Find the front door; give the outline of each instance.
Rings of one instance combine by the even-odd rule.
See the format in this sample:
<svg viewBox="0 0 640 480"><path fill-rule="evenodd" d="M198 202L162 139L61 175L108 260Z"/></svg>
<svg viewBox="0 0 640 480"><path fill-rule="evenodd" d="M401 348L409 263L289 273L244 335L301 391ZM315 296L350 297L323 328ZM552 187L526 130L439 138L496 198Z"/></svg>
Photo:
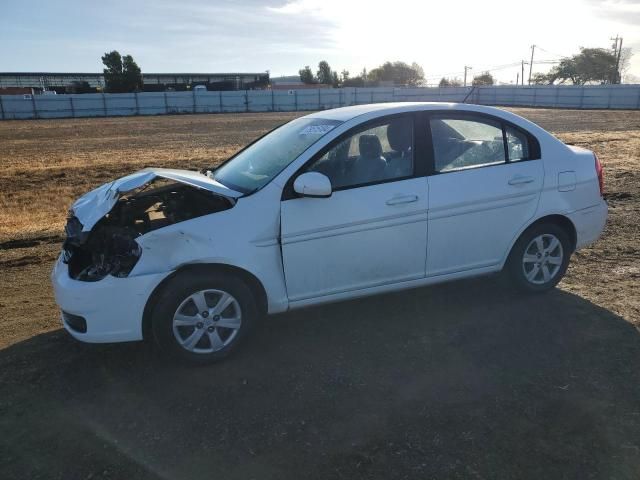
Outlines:
<svg viewBox="0 0 640 480"><path fill-rule="evenodd" d="M292 302L425 277L428 193L426 176L416 176L416 155L413 138L413 116L409 115L380 121L360 127L340 138L317 156L301 171L318 171L328 176L332 183L333 192L330 198L284 198L281 205L281 235L284 270L289 298Z"/></svg>

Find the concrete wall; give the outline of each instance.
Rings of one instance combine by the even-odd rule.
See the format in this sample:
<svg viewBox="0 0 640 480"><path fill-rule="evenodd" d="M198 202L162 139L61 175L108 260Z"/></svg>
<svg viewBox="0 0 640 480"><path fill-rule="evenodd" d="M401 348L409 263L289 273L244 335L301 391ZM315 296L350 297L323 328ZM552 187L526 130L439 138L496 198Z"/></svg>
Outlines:
<svg viewBox="0 0 640 480"><path fill-rule="evenodd" d="M292 90L288 91L270 90L212 92L154 92L118 94L17 95L0 95L0 119L67 118L86 117L170 114L323 110L348 105L399 101L426 101L462 102L492 105L596 109L640 109L640 85L607 85L603 86L508 86L421 88L360 88Z"/></svg>

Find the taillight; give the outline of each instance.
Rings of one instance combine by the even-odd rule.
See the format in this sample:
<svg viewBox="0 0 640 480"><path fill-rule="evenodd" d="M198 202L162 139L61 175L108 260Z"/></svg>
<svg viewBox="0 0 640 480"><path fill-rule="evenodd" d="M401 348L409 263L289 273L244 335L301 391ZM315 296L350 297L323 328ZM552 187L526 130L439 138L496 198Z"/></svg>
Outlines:
<svg viewBox="0 0 640 480"><path fill-rule="evenodd" d="M595 167L598 179L599 184L599 188L601 196L603 196L604 192L604 179L603 168L596 154L594 152L595 163Z"/></svg>

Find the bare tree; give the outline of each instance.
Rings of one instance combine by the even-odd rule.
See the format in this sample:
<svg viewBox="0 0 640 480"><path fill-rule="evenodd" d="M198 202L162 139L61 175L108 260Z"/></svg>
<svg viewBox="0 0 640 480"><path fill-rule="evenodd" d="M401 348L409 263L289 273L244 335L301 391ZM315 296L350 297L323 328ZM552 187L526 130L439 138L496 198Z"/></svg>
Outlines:
<svg viewBox="0 0 640 480"><path fill-rule="evenodd" d="M634 53L631 47L622 48L620 58L619 71L621 82L624 80L628 81L627 77L627 73L630 67L630 63L632 56L633 58Z"/></svg>

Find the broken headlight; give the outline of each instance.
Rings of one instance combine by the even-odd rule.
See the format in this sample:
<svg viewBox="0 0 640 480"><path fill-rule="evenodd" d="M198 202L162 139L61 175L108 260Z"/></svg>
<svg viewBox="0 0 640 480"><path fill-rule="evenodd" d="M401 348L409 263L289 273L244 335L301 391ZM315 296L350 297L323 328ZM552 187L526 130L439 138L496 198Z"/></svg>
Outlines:
<svg viewBox="0 0 640 480"><path fill-rule="evenodd" d="M88 232L83 231L83 225L72 210L70 210L65 229L66 237L63 247L63 260L69 267L69 275L75 279L85 281L97 281L109 275L117 277L127 277L141 257L142 250L136 240L140 236L154 230L202 216L232 208L233 204L228 199L200 189L177 183L160 181L154 183L153 187L146 186L135 192L121 197L109 212Z"/></svg>
<svg viewBox="0 0 640 480"><path fill-rule="evenodd" d="M69 275L76 280L87 281L98 281L110 274L116 277L126 277L131 271L141 256L142 249L135 240L140 234L131 228L107 225L98 225L90 232L82 232L82 226L77 218L73 217L68 220L66 228L67 237L63 245L63 260L69 267Z"/></svg>

